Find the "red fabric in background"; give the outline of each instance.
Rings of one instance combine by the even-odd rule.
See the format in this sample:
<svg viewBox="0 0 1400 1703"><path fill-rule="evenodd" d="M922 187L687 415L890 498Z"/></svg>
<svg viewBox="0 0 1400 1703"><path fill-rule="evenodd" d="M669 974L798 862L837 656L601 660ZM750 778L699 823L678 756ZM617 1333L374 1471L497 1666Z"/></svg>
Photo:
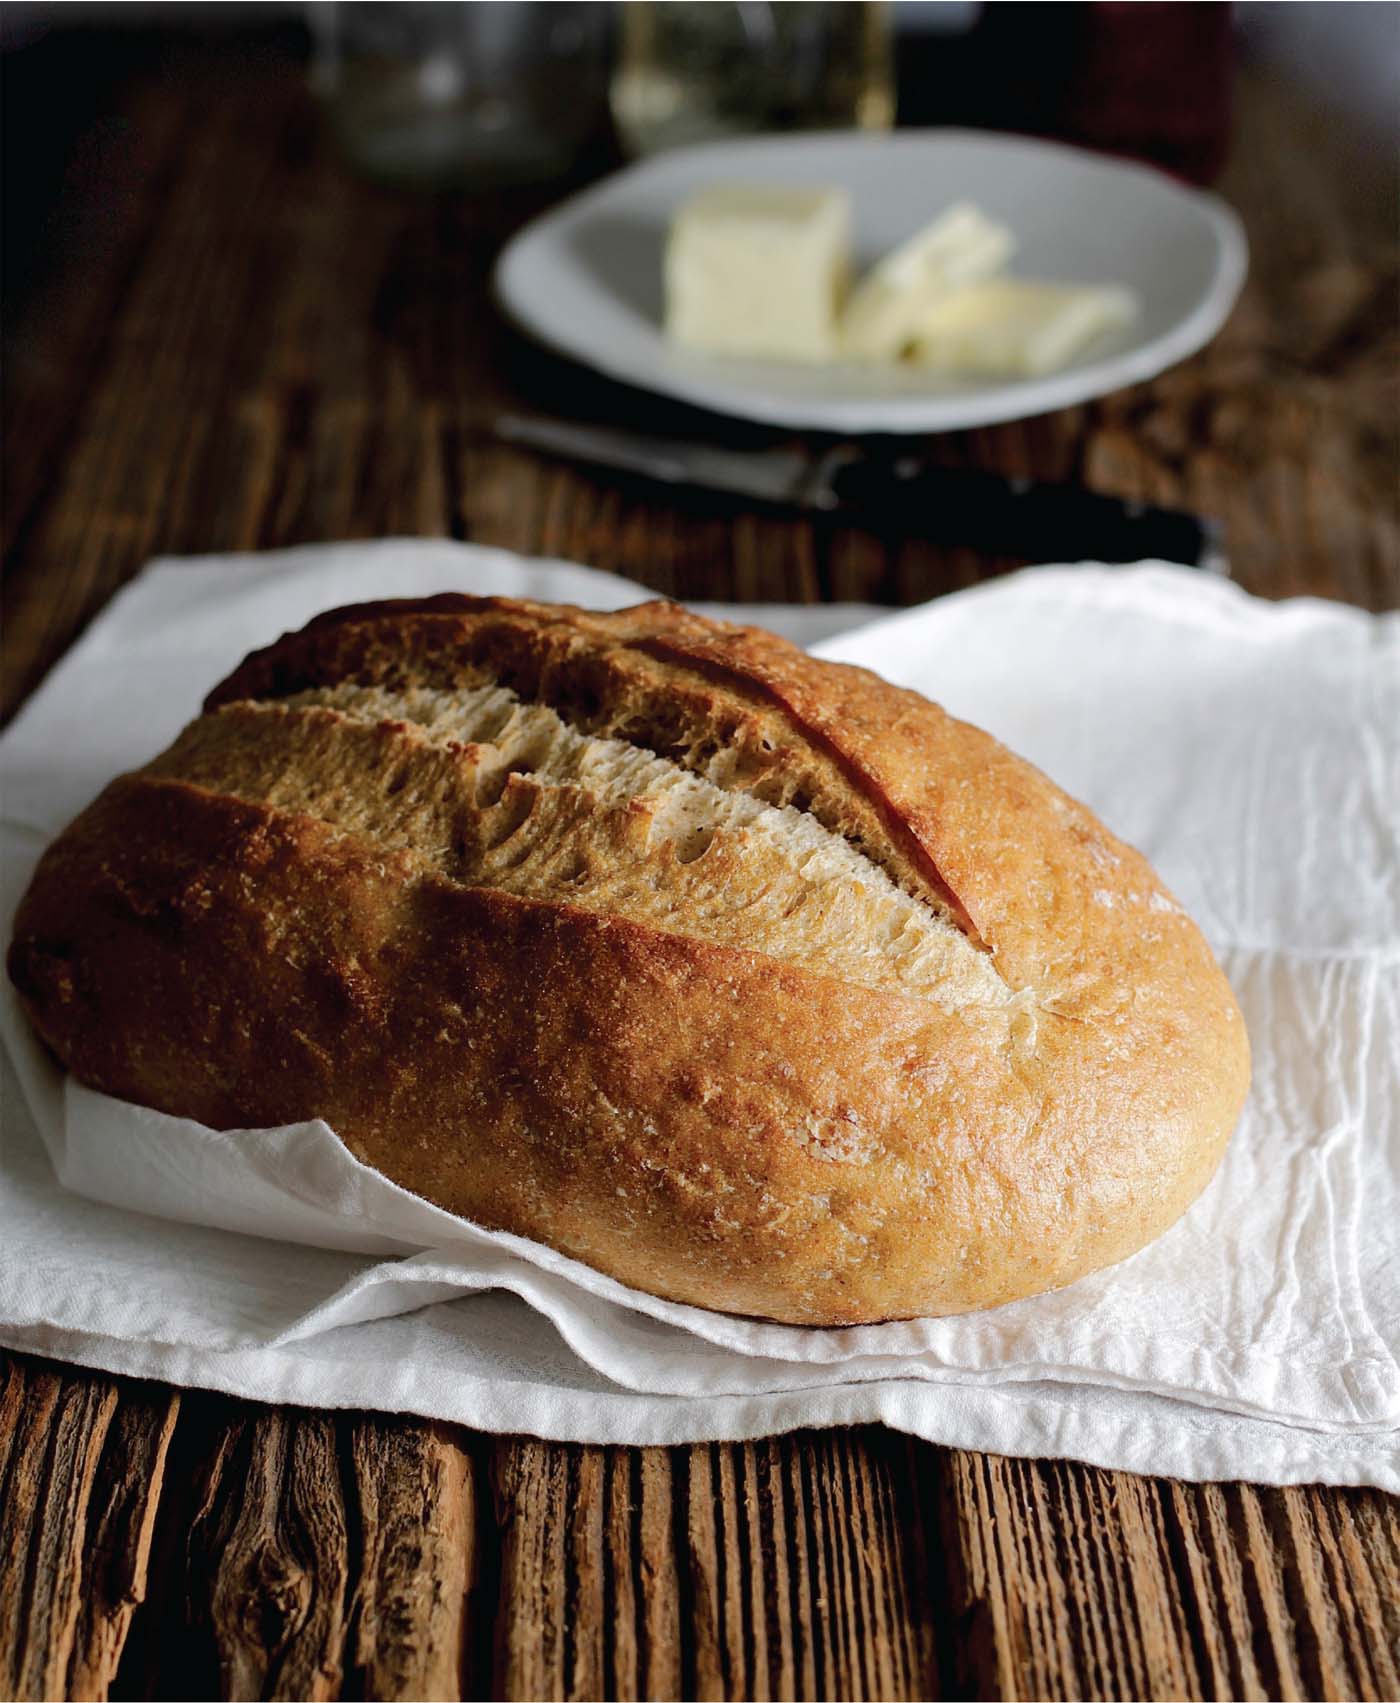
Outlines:
<svg viewBox="0 0 1400 1703"><path fill-rule="evenodd" d="M1087 15L1064 101L1062 120L1065 137L1108 152L1147 159L1197 183L1211 180L1223 166L1229 135L1234 51L1231 7L1212 3L1099 3L1076 8Z"/></svg>
<svg viewBox="0 0 1400 1703"><path fill-rule="evenodd" d="M991 0L965 35L902 35L898 52L898 121L904 125L962 125L1059 138L1104 151L1146 160L1193 182L1209 182L1223 166L1229 143L1234 46L1231 6L1211 3L1078 3L1028 4Z"/></svg>

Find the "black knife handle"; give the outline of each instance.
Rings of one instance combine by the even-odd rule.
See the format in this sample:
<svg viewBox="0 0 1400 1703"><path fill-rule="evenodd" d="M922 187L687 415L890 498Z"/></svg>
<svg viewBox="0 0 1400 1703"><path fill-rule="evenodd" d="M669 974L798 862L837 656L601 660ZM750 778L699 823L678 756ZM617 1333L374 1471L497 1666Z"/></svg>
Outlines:
<svg viewBox="0 0 1400 1703"><path fill-rule="evenodd" d="M1218 530L1212 521L1190 513L1135 503L1069 485L1010 479L990 472L935 466L914 457L864 457L835 468L830 484L841 508L858 510L867 524L878 520L944 545L961 544L989 553L1037 561L1097 560L1110 563L1156 558L1192 566L1207 566L1218 552Z"/></svg>

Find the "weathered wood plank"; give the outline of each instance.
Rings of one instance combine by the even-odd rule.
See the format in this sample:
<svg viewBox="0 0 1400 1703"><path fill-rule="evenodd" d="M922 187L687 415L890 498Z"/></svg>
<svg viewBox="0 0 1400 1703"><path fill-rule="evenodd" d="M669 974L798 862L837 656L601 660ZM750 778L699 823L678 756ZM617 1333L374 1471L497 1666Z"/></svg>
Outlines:
<svg viewBox="0 0 1400 1703"><path fill-rule="evenodd" d="M1390 1699L1400 1696L1400 1524L1394 1503L1370 1491L1323 1492L1312 1486L1264 1492L1243 1485L1238 1492L1245 1502L1256 1502L1273 1552L1296 1643L1304 1697Z"/></svg>
<svg viewBox="0 0 1400 1703"><path fill-rule="evenodd" d="M134 1616L146 1600L153 1534L164 1481L166 1458L179 1413L180 1394L170 1387L123 1380L117 1382L119 1398L98 1465L84 1533L82 1593L65 1694L76 1699L105 1698L117 1676Z"/></svg>
<svg viewBox="0 0 1400 1703"><path fill-rule="evenodd" d="M350 1569L347 1504L332 1416L230 1403L228 1420L216 1429L189 1528L185 1585L192 1628L206 1636L215 1653L220 1697L339 1698L344 1676Z"/></svg>
<svg viewBox="0 0 1400 1703"><path fill-rule="evenodd" d="M493 1485L500 1546L495 1599L478 1617L496 1619L497 1659L484 1694L505 1697L913 1697L943 1694L1009 1697L1386 1697L1394 1694L1400 1633L1400 1511L1380 1493L1186 1486L1058 1463L1010 1461L916 1447L919 1487L902 1440L862 1431L675 1450L592 1450L511 1439L494 1445ZM343 1565L338 1542L297 1543L295 1507L283 1514L288 1449L301 1450L322 1518L336 1496L326 1435L289 1443L289 1427L308 1418L224 1403L237 1417L221 1438L198 1506L207 1510L217 1482L226 1517L216 1534L193 1519L190 1599L200 1620L200 1575L213 1548L221 1558L208 1587L225 1694L333 1695L337 1640L349 1632L348 1694L454 1696L462 1667L464 1602L478 1571L469 1461L451 1432L369 1416L350 1421L352 1563ZM303 1641L300 1655L278 1661L288 1627ZM339 1590L353 1604L348 1625L333 1612ZM329 1599L330 1612L309 1611L308 1589Z"/></svg>
<svg viewBox="0 0 1400 1703"><path fill-rule="evenodd" d="M1070 1462L1039 1463L956 1452L928 1451L922 1463L928 1522L942 1526L955 1634L944 1682L949 1694L1014 1698L1384 1698L1395 1692L1400 1651L1400 1503L1378 1492L1309 1488L1271 1490L1236 1484L1195 1486L1097 1470Z"/></svg>
<svg viewBox="0 0 1400 1703"><path fill-rule="evenodd" d="M177 1391L5 1355L0 1388L0 1696L103 1698L116 1673L133 1614L145 1596L147 1566L167 1447L180 1403Z"/></svg>
<svg viewBox="0 0 1400 1703"><path fill-rule="evenodd" d="M351 1526L355 1575L352 1594L348 1688L365 1697L384 1699L453 1699L462 1695L464 1675L469 1669L468 1640L490 1634L472 1623L468 1610L478 1583L476 1530L478 1513L474 1465L461 1433L441 1425L358 1415L347 1422L354 1505Z"/></svg>
<svg viewBox="0 0 1400 1703"><path fill-rule="evenodd" d="M0 1695L16 1699L63 1696L74 1652L81 1606L87 1517L97 1467L117 1405L117 1390L110 1380L6 1358L0 1390L0 1618Z"/></svg>
<svg viewBox="0 0 1400 1703"><path fill-rule="evenodd" d="M933 1618L917 1534L910 1525L912 1469L903 1441L868 1429L670 1450L595 1450L511 1440L497 1447L494 1475L501 1540L498 1658L493 1695L509 1698L664 1697L720 1698L917 1697L929 1694Z"/></svg>
<svg viewBox="0 0 1400 1703"><path fill-rule="evenodd" d="M582 1694L575 1690L566 1629L570 1617L569 1542L569 1503L578 1450L514 1439L496 1446L491 1469L500 1546L500 1590L495 1619L497 1647L493 1695L505 1699L526 1698L555 1699Z"/></svg>

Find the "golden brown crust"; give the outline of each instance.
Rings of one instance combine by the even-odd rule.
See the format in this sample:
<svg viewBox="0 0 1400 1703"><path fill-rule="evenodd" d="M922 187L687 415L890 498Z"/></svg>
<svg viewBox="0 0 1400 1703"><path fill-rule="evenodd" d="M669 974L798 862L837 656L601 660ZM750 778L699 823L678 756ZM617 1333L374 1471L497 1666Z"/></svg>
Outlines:
<svg viewBox="0 0 1400 1703"><path fill-rule="evenodd" d="M1005 1003L949 1002L834 978L776 956L649 922L460 881L427 843L398 844L227 790L247 769L217 767L221 727L201 729L199 785L177 759L115 782L48 851L18 917L10 971L40 1034L80 1078L111 1093L227 1128L324 1116L368 1163L469 1218L548 1242L641 1289L698 1304L801 1323L833 1324L973 1310L1057 1286L1133 1252L1175 1220L1213 1173L1243 1099L1249 1068L1243 1022L1205 944L1138 855L996 741L865 672L820 664L764 633L718 626L662 603L607 616L503 600L445 599L332 613L249 660L210 697L210 708L353 680L398 686L503 679L610 736L648 733L693 768L706 760L706 739L747 754L731 783L796 801L853 839L900 884L959 921L1007 982Z"/></svg>

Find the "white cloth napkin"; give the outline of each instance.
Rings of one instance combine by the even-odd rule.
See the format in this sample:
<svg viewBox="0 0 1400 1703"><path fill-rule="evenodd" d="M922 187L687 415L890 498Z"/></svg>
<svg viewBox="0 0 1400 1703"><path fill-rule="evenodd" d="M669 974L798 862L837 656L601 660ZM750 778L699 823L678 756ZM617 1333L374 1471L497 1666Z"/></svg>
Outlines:
<svg viewBox="0 0 1400 1703"><path fill-rule="evenodd" d="M418 1199L358 1164L323 1123L227 1134L113 1101L61 1078L33 1041L7 989L0 1017L8 1049L0 1175L0 1341L100 1366L267 1399L414 1411L487 1428L603 1442L679 1442L875 1418L934 1441L1186 1476L1400 1484L1400 866L1400 623L1313 601L1269 606L1197 573L1152 566L1040 569L884 620L861 608L728 610L925 691L1033 758L1148 854L1209 935L1239 995L1255 1047L1255 1092L1220 1176L1178 1227L1134 1259L1061 1292L978 1316L821 1332L731 1318L645 1297L537 1244L481 1230ZM3 911L7 920L41 847L111 774L145 760L195 712L203 692L249 648L335 603L456 588L560 598L605 608L637 600L636 585L585 569L439 542L392 542L156 564L121 594L33 699L3 742Z"/></svg>

